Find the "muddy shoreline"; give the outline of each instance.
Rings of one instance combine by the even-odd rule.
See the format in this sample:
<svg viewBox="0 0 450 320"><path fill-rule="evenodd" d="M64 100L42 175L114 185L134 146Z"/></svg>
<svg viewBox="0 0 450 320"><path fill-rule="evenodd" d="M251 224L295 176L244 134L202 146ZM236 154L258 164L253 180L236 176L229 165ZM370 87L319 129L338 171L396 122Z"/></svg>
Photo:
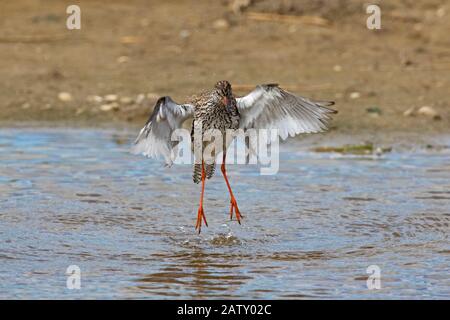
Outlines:
<svg viewBox="0 0 450 320"><path fill-rule="evenodd" d="M355 134L349 130L332 128L328 132L313 134L304 134L280 142L281 145L285 144L288 145L296 141L298 142L297 146L302 149L306 148L312 152L327 153L365 155L376 155L387 154L392 151L399 152L413 152L417 151L438 152L449 150L450 146L445 142L450 141L450 133L446 131L432 130L419 132L412 130L376 130L370 129L360 130ZM99 130L105 132L115 132L118 144L132 146L133 140L141 129L142 123L132 123L123 121L107 122L101 122L83 121L76 122L61 120L60 121L4 122L0 122L0 128L7 129L16 129L23 130L24 133L42 130L57 130L65 129L69 132L72 130L83 129L88 130ZM354 153L351 147L361 148L365 148L370 145L370 151L361 153L357 149ZM350 151L346 151L350 145ZM343 152L340 150L344 148Z"/></svg>
<svg viewBox="0 0 450 320"><path fill-rule="evenodd" d="M179 1L175 2L134 0L125 2L116 0L106 6L100 1L79 1L83 16L81 30L70 31L65 28L65 5L57 1L24 0L20 2L5 3L0 16L0 96L0 126L11 126L21 122L55 126L121 126L140 127L146 120L158 96L168 95L180 102L190 95L211 87L217 80L228 79L234 86L236 95L245 95L255 84L276 82L293 92L316 99L334 100L339 113L333 121L331 131L346 134L397 133L437 134L450 132L449 70L450 66L450 41L448 37L450 6L444 1L416 1L413 7L401 2L391 3L379 2L383 13L382 29L378 31L368 30L365 25L364 1L344 0L342 7L333 2L322 5L309 1L292 2L256 0L238 12L232 7L232 1ZM306 16L327 21L325 26L295 21ZM430 107L435 114L418 114L418 109ZM254 20L255 15L267 14L264 21ZM291 16L287 22L278 17Z"/></svg>

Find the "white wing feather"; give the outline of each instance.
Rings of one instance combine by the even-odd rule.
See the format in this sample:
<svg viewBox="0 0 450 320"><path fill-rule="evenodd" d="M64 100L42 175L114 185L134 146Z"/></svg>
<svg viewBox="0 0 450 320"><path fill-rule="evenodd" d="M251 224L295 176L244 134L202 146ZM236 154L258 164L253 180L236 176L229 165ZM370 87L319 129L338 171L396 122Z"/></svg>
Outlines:
<svg viewBox="0 0 450 320"><path fill-rule="evenodd" d="M152 114L146 124L141 130L135 141L131 151L135 154L142 154L146 156L155 158L159 156L163 156L167 165L171 165L173 160L172 157L172 151L176 145L171 140L171 136L174 130L182 127L183 122L193 116L194 108L192 105L188 104L181 105L176 103L169 97L164 97L159 99L155 106Z"/></svg>
<svg viewBox="0 0 450 320"><path fill-rule="evenodd" d="M328 129L328 123L331 119L330 114L338 112L326 107L334 104L334 102L328 101L323 102L310 100L290 93L280 88L275 84L268 84L266 85L259 85L251 92L246 96L236 99L239 112L241 116L240 123L240 127L246 129L252 128L261 129L278 129L280 138L283 140L290 136L292 137L301 133L311 133L322 132Z"/></svg>

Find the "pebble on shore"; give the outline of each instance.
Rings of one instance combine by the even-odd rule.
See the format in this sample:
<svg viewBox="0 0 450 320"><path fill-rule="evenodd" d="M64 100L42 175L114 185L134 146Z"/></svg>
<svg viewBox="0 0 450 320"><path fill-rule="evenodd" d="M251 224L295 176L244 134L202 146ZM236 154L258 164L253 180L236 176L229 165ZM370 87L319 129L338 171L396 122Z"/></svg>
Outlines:
<svg viewBox="0 0 450 320"><path fill-rule="evenodd" d="M219 30L224 30L229 29L230 25L228 21L227 20L222 18L223 19L218 19L214 21L213 26L214 29Z"/></svg>
<svg viewBox="0 0 450 320"><path fill-rule="evenodd" d="M104 104L100 106L100 110L103 111L107 112L108 111L114 111L119 110L119 105L116 103L115 102L108 104Z"/></svg>
<svg viewBox="0 0 450 320"><path fill-rule="evenodd" d="M72 95L70 93L66 92L61 92L58 94L58 98L60 101L67 102L72 101L73 99Z"/></svg>
<svg viewBox="0 0 450 320"><path fill-rule="evenodd" d="M104 100L107 102L114 102L118 100L118 95L114 94L109 94L104 96Z"/></svg>
<svg viewBox="0 0 450 320"><path fill-rule="evenodd" d="M349 97L351 98L349 99L357 99L361 97L361 94L358 92L352 92Z"/></svg>
<svg viewBox="0 0 450 320"><path fill-rule="evenodd" d="M424 106L420 108L419 109L417 112L418 115L421 115L430 117L436 120L442 119L441 118L441 117L437 111L433 108L429 106Z"/></svg>
<svg viewBox="0 0 450 320"><path fill-rule="evenodd" d="M433 107L429 106L423 106L418 109L418 110L414 107L412 107L403 112L403 115L407 117L419 115L429 117L435 120L440 120L441 116Z"/></svg>
<svg viewBox="0 0 450 320"><path fill-rule="evenodd" d="M85 99L89 102L95 103L99 103L103 102L103 98L101 96L95 95L91 95L89 96Z"/></svg>

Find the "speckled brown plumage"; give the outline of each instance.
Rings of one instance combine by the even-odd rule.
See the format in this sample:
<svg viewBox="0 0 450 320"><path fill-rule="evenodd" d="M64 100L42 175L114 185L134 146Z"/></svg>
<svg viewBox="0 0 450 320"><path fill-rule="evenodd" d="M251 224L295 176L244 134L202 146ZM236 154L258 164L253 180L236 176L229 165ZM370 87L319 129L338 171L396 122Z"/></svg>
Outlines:
<svg viewBox="0 0 450 320"><path fill-rule="evenodd" d="M216 129L220 130L224 141L223 141L221 150L214 150L213 155L216 155L227 148L225 138L227 129L239 129L239 112L237 108L236 101L232 94L231 85L226 81L219 81L216 85L213 90L205 91L198 95L191 97L189 101L194 107L194 114L191 133L192 141L192 149L194 152L195 144L199 141L194 141L194 133L196 129L203 133L207 130L212 129ZM201 159L196 159L194 166L193 181L198 184L201 180L201 172L202 170ZM214 175L215 169L215 163L205 163L206 178L209 179ZM209 143L205 141L199 150L204 150ZM225 99L229 99L228 104ZM195 155L197 158L201 155Z"/></svg>

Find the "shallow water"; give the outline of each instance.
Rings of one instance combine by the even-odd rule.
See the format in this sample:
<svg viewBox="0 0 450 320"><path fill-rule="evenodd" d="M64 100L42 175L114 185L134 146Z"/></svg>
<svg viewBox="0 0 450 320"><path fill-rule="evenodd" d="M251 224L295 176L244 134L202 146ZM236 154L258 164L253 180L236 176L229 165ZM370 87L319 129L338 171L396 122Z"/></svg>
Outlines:
<svg viewBox="0 0 450 320"><path fill-rule="evenodd" d="M128 154L128 143L134 134L108 130L64 129L0 129L0 298L329 298L377 299L382 298L450 298L450 149L429 150L422 148L399 150L380 156L356 156L309 152L309 144L298 140L282 146L279 174L272 176L260 176L257 167L229 166L229 176L241 210L245 216L242 226L228 219L229 200L226 187L220 174L207 182L205 210L209 225L199 237L194 230L200 187L191 182L191 167L186 165L164 168L159 162ZM66 267L77 264L81 270L81 290L66 289ZM371 265L379 266L381 273L381 290L368 290L366 268ZM440 137L440 144L450 146L450 137Z"/></svg>

